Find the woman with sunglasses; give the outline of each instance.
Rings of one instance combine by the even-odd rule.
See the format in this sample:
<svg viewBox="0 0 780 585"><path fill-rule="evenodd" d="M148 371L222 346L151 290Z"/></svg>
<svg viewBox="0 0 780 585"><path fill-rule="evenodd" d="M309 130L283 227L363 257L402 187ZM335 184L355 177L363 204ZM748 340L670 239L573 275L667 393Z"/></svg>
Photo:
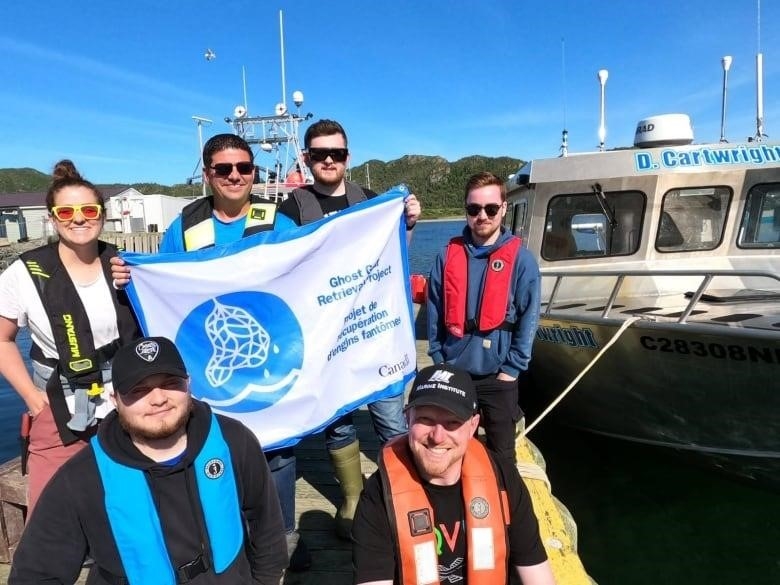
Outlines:
<svg viewBox="0 0 780 585"><path fill-rule="evenodd" d="M46 482L64 462L84 447L96 430L97 422L110 411L110 361L117 348L140 334L125 294L111 287L110 257L116 256L116 248L98 240L104 221L103 195L93 184L82 178L71 161L63 160L55 165L52 183L46 195L46 205L58 237L57 241L24 253L0 275L0 373L23 399L32 422L29 434L28 483L28 518ZM33 372L29 374L15 340L20 327L30 328Z"/></svg>

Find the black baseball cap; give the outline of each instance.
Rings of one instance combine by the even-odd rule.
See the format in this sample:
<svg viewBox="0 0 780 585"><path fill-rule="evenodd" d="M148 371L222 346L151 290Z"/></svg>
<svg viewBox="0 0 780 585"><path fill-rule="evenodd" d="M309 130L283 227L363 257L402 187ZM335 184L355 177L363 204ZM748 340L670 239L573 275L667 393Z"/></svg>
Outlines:
<svg viewBox="0 0 780 585"><path fill-rule="evenodd" d="M436 406L448 410L464 421L473 416L477 411L477 396L475 386L470 375L464 371L447 364L439 364L426 367L419 371L414 381L405 409L420 406Z"/></svg>
<svg viewBox="0 0 780 585"><path fill-rule="evenodd" d="M147 377L157 374L167 374L184 378L188 377L186 367L180 353L172 341L164 337L145 337L133 341L129 344L122 347L116 352L112 362L112 381L114 392L125 395Z"/></svg>

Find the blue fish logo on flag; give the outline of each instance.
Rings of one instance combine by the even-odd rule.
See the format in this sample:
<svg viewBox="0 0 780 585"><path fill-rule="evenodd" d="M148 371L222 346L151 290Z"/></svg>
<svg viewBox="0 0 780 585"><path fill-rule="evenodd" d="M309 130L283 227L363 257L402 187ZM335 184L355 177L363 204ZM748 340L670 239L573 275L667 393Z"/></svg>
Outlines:
<svg viewBox="0 0 780 585"><path fill-rule="evenodd" d="M262 232L227 245L192 252L154 255L123 254L133 271L128 293L146 334L170 337L181 351L190 374L193 396L211 405L214 411L239 419L253 430L265 448L289 446L363 404L400 394L415 372L416 353L402 202L409 190L402 186L315 223L282 232Z"/></svg>
<svg viewBox="0 0 780 585"><path fill-rule="evenodd" d="M207 365L204 369L198 369L190 374L194 384L200 390L199 398L224 413L250 412L265 408L277 402L292 388L299 376L303 357L303 339L300 325L287 304L280 297L260 292L240 292L223 295L209 300L197 307L184 319L174 342L180 347L186 346L188 355L193 362Z"/></svg>

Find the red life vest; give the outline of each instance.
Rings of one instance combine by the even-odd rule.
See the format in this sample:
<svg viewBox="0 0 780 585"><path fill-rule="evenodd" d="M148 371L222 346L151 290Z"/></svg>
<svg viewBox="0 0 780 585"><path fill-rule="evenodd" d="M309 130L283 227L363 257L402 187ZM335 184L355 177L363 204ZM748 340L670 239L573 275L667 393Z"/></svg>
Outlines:
<svg viewBox="0 0 780 585"><path fill-rule="evenodd" d="M493 251L488 258L488 267L481 295L479 314L476 319L476 329L480 331L490 331L504 325L509 304L509 295L512 283L513 268L522 242L519 237L512 236L506 244ZM468 330L466 326L466 313L468 286L467 256L463 237L457 237L450 240L446 254L443 277L444 323L450 334L461 339Z"/></svg>
<svg viewBox="0 0 780 585"><path fill-rule="evenodd" d="M406 435L387 443L380 453L379 468L387 500L392 506L388 510L389 519L394 532L398 554L400 585L414 585L439 584L434 513L408 448ZM507 492L500 486L496 471L484 446L477 439L471 438L463 460L461 475L462 491L466 519L467 557L466 573L468 585L492 585L507 583L508 543L507 526L511 523ZM486 550L492 549L492 556L486 557Z"/></svg>

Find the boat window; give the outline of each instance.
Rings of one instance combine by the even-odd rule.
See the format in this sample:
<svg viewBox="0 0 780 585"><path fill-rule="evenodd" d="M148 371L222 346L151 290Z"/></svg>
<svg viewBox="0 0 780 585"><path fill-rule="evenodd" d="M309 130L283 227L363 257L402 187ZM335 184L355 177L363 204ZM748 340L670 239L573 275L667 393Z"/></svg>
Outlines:
<svg viewBox="0 0 780 585"><path fill-rule="evenodd" d="M682 252L714 249L721 243L730 200L732 195L731 188L724 187L710 187L675 189L668 191L663 198L656 239L656 249L661 252Z"/></svg>
<svg viewBox="0 0 780 585"><path fill-rule="evenodd" d="M506 216L505 225L513 234L524 239L525 233L524 225L525 226L528 204L527 200L523 199L521 200L510 202L510 211Z"/></svg>
<svg viewBox="0 0 780 585"><path fill-rule="evenodd" d="M745 248L780 248L780 183L755 185L751 188L748 194L739 233L738 246Z"/></svg>
<svg viewBox="0 0 780 585"><path fill-rule="evenodd" d="M643 216L646 200L645 194L637 191L602 192L600 186L594 184L594 192L578 194L556 196L551 199L547 212L544 237L542 244L542 257L548 260L562 260L587 257L630 255L638 251Z"/></svg>

